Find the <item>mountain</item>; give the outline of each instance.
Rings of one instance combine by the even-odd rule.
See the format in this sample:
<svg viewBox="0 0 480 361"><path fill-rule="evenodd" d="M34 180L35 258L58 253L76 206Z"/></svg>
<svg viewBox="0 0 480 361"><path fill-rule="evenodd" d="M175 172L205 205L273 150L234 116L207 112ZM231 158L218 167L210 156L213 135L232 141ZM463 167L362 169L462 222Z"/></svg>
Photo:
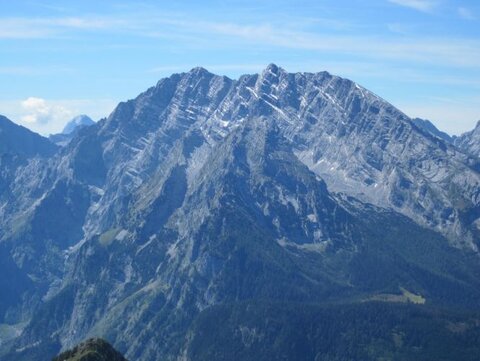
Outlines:
<svg viewBox="0 0 480 361"><path fill-rule="evenodd" d="M70 134L75 131L81 128L93 125L95 123L91 118L86 115L78 115L68 122L64 128L62 132L62 134L66 134L64 135Z"/></svg>
<svg viewBox="0 0 480 361"><path fill-rule="evenodd" d="M446 142L451 143L453 142L453 138L451 136L435 127L435 125L428 120L417 118L412 119L412 120L415 125L429 133L442 139Z"/></svg>
<svg viewBox="0 0 480 361"><path fill-rule="evenodd" d="M64 146L68 144L74 136L76 136L79 131L84 128L92 125L96 123L91 118L86 115L79 115L74 118L68 122L61 133L55 134L49 136L49 140L55 144L59 146Z"/></svg>
<svg viewBox="0 0 480 361"><path fill-rule="evenodd" d="M16 195L13 189L13 184L15 180L17 172L28 164L41 163L45 162L57 152L58 148L47 139L25 128L14 123L5 117L0 115L0 204L9 203ZM14 284L17 279L17 275L11 275L6 282L15 288ZM4 263L7 269L13 270L11 260ZM5 211L3 208L0 208L0 219L2 219ZM3 297L0 301L0 310L4 301L10 297ZM0 234L2 233L3 223L0 227ZM0 286L2 285L0 280Z"/></svg>
<svg viewBox="0 0 480 361"><path fill-rule="evenodd" d="M422 347L422 356L435 356L431 345L443 345L458 329L461 335L449 344L460 360L467 360L476 350L461 352L478 331L475 315L480 306L479 220L480 209L478 160L415 125L404 113L354 82L324 72L291 74L271 63L261 74L243 75L236 81L198 68L163 79L136 98L119 104L110 117L82 130L70 143L47 159L29 162L17 170L9 186L14 197L0 198L0 284L8 288L10 297L0 304L1 360L42 360L91 337L105 337L130 360L222 359L220 343L213 350L201 344L213 340L203 331L208 324L219 328L218 342L222 334L233 335L232 344L242 355L254 345L246 360L286 353L288 346L272 348L272 355L255 342L257 336L276 346L288 335L297 335L310 350L308 355L325 355L334 360L376 359L388 356L398 342L409 342L397 351L410 356ZM392 338L366 333L367 342L352 348L351 354L337 355L338 346L331 346L332 355L323 349L325 335L311 321L318 315L342 324L330 336L341 335L353 346L356 335L379 324ZM431 344L411 334L412 326L420 323L422 335L438 329ZM405 320L398 331L390 320ZM384 324L378 320L381 314L389 315ZM441 310L441 320L435 320L435 310ZM248 315L248 321L235 316L240 313Z"/></svg>
<svg viewBox="0 0 480 361"><path fill-rule="evenodd" d="M25 158L31 158L36 156L47 157L52 155L56 152L56 147L50 143L47 139L25 128L14 123L7 118L0 115L0 156L11 155L16 155Z"/></svg>
<svg viewBox="0 0 480 361"><path fill-rule="evenodd" d="M457 147L472 155L476 157L480 157L480 120L473 131L467 132L456 138L455 138L454 142Z"/></svg>
<svg viewBox="0 0 480 361"><path fill-rule="evenodd" d="M104 340L96 338L92 338L76 346L72 349L66 351L52 359L52 361L126 361L126 359L107 342Z"/></svg>

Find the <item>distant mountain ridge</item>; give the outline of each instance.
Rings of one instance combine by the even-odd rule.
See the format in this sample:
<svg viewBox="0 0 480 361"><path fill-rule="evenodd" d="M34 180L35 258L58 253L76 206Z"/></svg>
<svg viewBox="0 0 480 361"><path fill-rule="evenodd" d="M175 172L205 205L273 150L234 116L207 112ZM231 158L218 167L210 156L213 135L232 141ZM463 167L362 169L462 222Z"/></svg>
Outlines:
<svg viewBox="0 0 480 361"><path fill-rule="evenodd" d="M0 182L9 192L0 193L0 282L12 295L0 303L0 322L8 332L0 345L1 360L44 360L46 355L68 349L90 336L103 336L131 360L195 360L195 355L219 361L223 356L198 345L208 337L202 333L205 326L225 319L229 323L218 328L231 336L242 354L269 354L256 340L264 336L273 344L286 334L303 334L306 322L334 302L341 309L363 309L358 321L368 329L384 303L391 304L386 312L394 319L405 317L404 339L416 341L410 327L416 311L405 313L400 304L419 302L418 310L446 309L440 326L431 327L434 317L426 316L425 333L438 328L434 345L442 345L451 335L447 325L465 322L474 338L477 331L470 315L454 315L457 308L480 310L480 265L478 258L480 211L480 176L477 158L421 128L398 109L356 83L327 73L289 73L272 63L259 74L244 75L235 80L197 68L165 78L134 99L119 104L109 117L79 132L69 143L47 158L30 160ZM395 350L396 330L387 324L388 338L369 339L368 344L356 345L346 359L376 360ZM257 305L267 320L277 313L280 332L272 332L268 324L252 322L257 309L248 308L248 325L234 315L246 304ZM309 355L321 357L322 334L309 334ZM348 330L360 333L353 323L335 331L348 338ZM306 305L313 305L306 313L292 317L288 316ZM410 356L416 347L406 346L404 350ZM341 354L326 354L340 360ZM278 346L279 355L287 351Z"/></svg>
<svg viewBox="0 0 480 361"><path fill-rule="evenodd" d="M31 131L26 128L16 124L5 117L0 115L0 154L13 154L20 155L25 157L42 156L46 157L54 154L56 150L56 147L50 143L47 139Z"/></svg>
<svg viewBox="0 0 480 361"><path fill-rule="evenodd" d="M66 146L71 140L80 130L84 128L96 124L91 118L86 115L80 115L75 117L67 123L62 132L57 134L53 134L49 136L49 140L55 144L59 146Z"/></svg>
<svg viewBox="0 0 480 361"><path fill-rule="evenodd" d="M426 120L418 118L415 118L411 120L415 123L414 124L435 136L439 137L447 142L451 143L453 142L453 138L449 135L446 133L441 131L432 123L428 120Z"/></svg>
<svg viewBox="0 0 480 361"><path fill-rule="evenodd" d="M478 121L474 129L470 131L464 133L459 136L451 136L435 127L435 125L428 120L417 118L412 119L414 124L428 133L441 139L448 143L454 144L460 150L475 157L480 157L480 121Z"/></svg>
<svg viewBox="0 0 480 361"><path fill-rule="evenodd" d="M457 147L477 157L480 157L480 121L478 121L475 128L471 131L465 133L460 136L455 138L454 142Z"/></svg>

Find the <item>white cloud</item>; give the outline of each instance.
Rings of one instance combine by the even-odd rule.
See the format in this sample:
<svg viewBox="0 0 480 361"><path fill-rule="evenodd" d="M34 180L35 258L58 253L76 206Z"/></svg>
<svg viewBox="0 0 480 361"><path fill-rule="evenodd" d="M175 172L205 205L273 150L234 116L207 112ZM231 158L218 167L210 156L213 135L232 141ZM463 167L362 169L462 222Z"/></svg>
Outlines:
<svg viewBox="0 0 480 361"><path fill-rule="evenodd" d="M109 99L56 99L48 100L37 97L31 97L21 100L0 100L0 113L11 120L45 136L61 132L67 122L77 115L82 114L86 114L95 120L108 116L119 102L117 100Z"/></svg>
<svg viewBox="0 0 480 361"><path fill-rule="evenodd" d="M36 123L42 125L48 124L50 122L55 122L61 120L67 120L73 116L72 112L64 107L59 105L53 105L48 103L45 99L34 97L30 97L21 102L22 107L26 113L20 119L23 123L32 124Z"/></svg>
<svg viewBox="0 0 480 361"><path fill-rule="evenodd" d="M468 9L464 7L459 7L458 9L458 13L461 18L468 20L475 20L476 18L472 12Z"/></svg>
<svg viewBox="0 0 480 361"><path fill-rule="evenodd" d="M438 5L437 1L427 0L387 0L391 3L406 7L407 7L423 12L431 12Z"/></svg>

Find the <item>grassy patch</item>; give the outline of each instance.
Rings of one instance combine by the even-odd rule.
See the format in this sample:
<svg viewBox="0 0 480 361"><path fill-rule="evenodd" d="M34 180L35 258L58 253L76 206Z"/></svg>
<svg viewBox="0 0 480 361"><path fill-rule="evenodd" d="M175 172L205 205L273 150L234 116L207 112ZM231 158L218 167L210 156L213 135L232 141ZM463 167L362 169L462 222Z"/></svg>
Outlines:
<svg viewBox="0 0 480 361"><path fill-rule="evenodd" d="M113 242L115 239L115 238L120 231L122 229L118 228L114 228L107 231L100 235L99 239L99 243L103 246L106 247L113 243Z"/></svg>
<svg viewBox="0 0 480 361"><path fill-rule="evenodd" d="M407 301L415 304L425 304L426 300L425 298L420 295L417 295L413 293L402 287L400 287L401 290L404 297L405 299L406 297Z"/></svg>
<svg viewBox="0 0 480 361"><path fill-rule="evenodd" d="M13 325L5 324L0 324L0 344L7 342L13 339L19 335L24 327L25 327L26 323L20 323L18 324Z"/></svg>
<svg viewBox="0 0 480 361"><path fill-rule="evenodd" d="M372 301L405 303L421 304L425 304L426 299L420 295L415 294L402 287L400 287L402 294L377 294L370 297L365 301Z"/></svg>

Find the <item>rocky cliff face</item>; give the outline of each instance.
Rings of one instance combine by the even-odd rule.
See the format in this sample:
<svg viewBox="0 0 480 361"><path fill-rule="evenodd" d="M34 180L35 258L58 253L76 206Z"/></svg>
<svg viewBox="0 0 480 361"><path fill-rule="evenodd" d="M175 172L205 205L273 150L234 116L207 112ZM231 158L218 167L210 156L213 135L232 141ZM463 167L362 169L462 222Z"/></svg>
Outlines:
<svg viewBox="0 0 480 361"><path fill-rule="evenodd" d="M456 138L455 138L454 142L457 147L472 155L476 157L480 157L480 120L473 131L467 132Z"/></svg>
<svg viewBox="0 0 480 361"><path fill-rule="evenodd" d="M120 104L109 117L83 130L68 145L46 158L36 157L21 165L0 183L14 196L0 198L0 275L0 284L11 290L12 297L0 304L0 318L10 332L0 346L7 360L22 357L37 360L40 348L69 348L87 336L108 336L130 360L175 359L186 348L190 323L202 311L214 305L256 300L283 302L360 301L409 294L420 295L435 304L480 307L478 247L480 177L476 158L418 128L403 113L354 82L325 73L289 73L272 64L260 74L243 76L237 80L217 76L201 68L166 78L134 99Z"/></svg>

